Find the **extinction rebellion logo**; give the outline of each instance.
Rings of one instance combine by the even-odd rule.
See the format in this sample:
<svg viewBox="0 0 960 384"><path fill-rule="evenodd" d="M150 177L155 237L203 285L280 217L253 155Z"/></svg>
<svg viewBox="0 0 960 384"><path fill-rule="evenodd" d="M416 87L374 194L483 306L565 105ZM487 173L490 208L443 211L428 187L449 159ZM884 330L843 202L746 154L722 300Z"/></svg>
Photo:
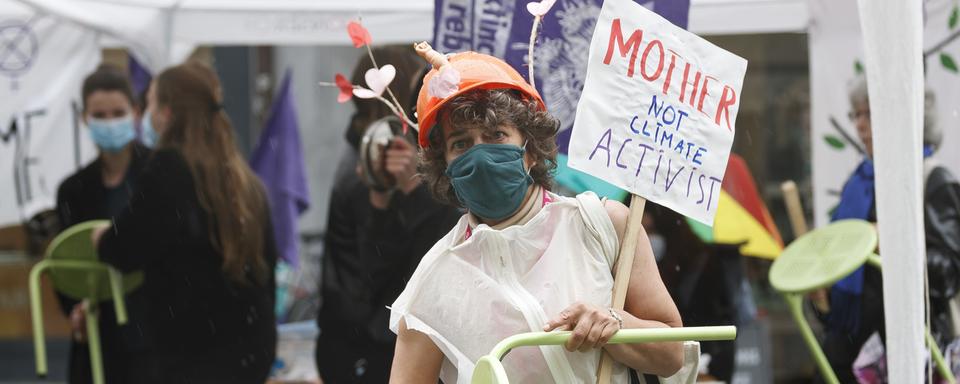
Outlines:
<svg viewBox="0 0 960 384"><path fill-rule="evenodd" d="M31 29L29 23L17 20L0 21L0 75L10 78L10 86L13 91L18 90L18 79L30 70L35 61L39 46L37 38Z"/></svg>

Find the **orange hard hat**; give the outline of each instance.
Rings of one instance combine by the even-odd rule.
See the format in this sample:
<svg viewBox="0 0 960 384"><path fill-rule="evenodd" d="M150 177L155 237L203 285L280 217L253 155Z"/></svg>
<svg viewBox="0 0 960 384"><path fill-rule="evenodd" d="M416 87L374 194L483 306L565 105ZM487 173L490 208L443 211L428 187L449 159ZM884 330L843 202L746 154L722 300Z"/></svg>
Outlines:
<svg viewBox="0 0 960 384"><path fill-rule="evenodd" d="M422 148L429 147L429 135L431 130L436 123L437 115L446 102L474 89L513 89L534 100L541 110L546 110L545 105L539 93L513 68L502 60L492 56L475 52L464 52L450 56L446 60L434 61L434 68L425 75L417 100L417 111L419 131L419 143ZM444 98L440 98L430 95L428 90L431 79L439 73L438 65L439 61L444 61L443 65L450 65L459 72L460 77L459 88L452 94ZM435 56L437 51L432 51Z"/></svg>

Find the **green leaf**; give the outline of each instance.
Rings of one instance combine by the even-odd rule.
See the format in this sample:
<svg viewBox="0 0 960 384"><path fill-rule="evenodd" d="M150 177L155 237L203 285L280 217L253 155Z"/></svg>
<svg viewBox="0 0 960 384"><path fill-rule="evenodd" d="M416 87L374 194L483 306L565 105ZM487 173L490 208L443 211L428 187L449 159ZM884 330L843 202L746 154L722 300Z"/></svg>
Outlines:
<svg viewBox="0 0 960 384"><path fill-rule="evenodd" d="M950 30L955 29L958 23L958 18L960 18L960 7L959 9L957 5L954 5L953 9L951 11L950 15L948 19L948 26Z"/></svg>
<svg viewBox="0 0 960 384"><path fill-rule="evenodd" d="M854 69L856 74L861 75L864 73L864 69L862 64L859 60L855 60L854 65Z"/></svg>
<svg viewBox="0 0 960 384"><path fill-rule="evenodd" d="M959 70L956 62L949 54L945 53L940 53L940 61L944 68L954 73L960 73L960 68Z"/></svg>
<svg viewBox="0 0 960 384"><path fill-rule="evenodd" d="M824 135L824 139L828 145L835 149L840 150L844 149L846 145L841 139L833 135L828 134Z"/></svg>

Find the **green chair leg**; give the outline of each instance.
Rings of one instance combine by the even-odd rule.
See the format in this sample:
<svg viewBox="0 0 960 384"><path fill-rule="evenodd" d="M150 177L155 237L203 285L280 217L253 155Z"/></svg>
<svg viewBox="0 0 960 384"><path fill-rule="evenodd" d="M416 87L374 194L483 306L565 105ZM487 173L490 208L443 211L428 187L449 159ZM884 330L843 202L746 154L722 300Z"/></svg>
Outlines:
<svg viewBox="0 0 960 384"><path fill-rule="evenodd" d="M90 354L90 360L93 379L94 384L103 384L104 380L101 345L100 341L98 321L99 314L98 305L95 303L87 302L84 306L84 310L86 318L87 342Z"/></svg>
<svg viewBox="0 0 960 384"><path fill-rule="evenodd" d="M942 378L951 384L956 384L956 379L944 358L931 334L929 329L925 329L925 340L927 345L931 352L932 358L936 367ZM878 269L882 269L882 260L877 254L872 254L867 258L867 263Z"/></svg>
<svg viewBox="0 0 960 384"><path fill-rule="evenodd" d="M122 274L114 268L106 265L114 305L117 324L122 325L126 324L128 320L125 305L123 285Z"/></svg>
<svg viewBox="0 0 960 384"><path fill-rule="evenodd" d="M791 313L795 321L800 329L804 340L810 350L819 369L825 381L830 384L839 384L839 380L829 363L805 317L802 309L803 295L794 293L783 293L788 305Z"/></svg>
<svg viewBox="0 0 960 384"><path fill-rule="evenodd" d="M951 384L956 384L956 379L949 366L946 362L935 341L928 329L925 332L927 345L931 352L933 360L939 373L944 380Z"/></svg>
<svg viewBox="0 0 960 384"><path fill-rule="evenodd" d="M73 260L53 260L47 259L39 262L32 268L29 277L29 291L34 340L35 357L38 376L45 377L48 372L48 365L45 347L45 336L43 323L41 277L46 270L53 268L84 270L94 273L107 273L118 324L126 324L128 320L127 312L125 307L122 275L115 269L105 264L97 262ZM102 361L99 341L98 314L96 308L96 300L92 300L92 310L86 311L87 319L88 342L91 350L91 361L95 384L103 383ZM91 279L91 290L90 297L96 297L96 279Z"/></svg>
<svg viewBox="0 0 960 384"><path fill-rule="evenodd" d="M44 378L48 372L45 345L41 295L40 284L40 277L42 273L49 265L50 260L43 260L33 267L29 275L29 291L34 340L35 359L36 363L37 375Z"/></svg>

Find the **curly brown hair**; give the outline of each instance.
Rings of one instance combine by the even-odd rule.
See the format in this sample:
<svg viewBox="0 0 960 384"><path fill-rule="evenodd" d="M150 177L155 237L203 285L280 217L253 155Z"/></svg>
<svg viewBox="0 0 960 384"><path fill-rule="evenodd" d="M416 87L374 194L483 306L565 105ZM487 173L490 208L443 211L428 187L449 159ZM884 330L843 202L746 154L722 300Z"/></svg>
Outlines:
<svg viewBox="0 0 960 384"><path fill-rule="evenodd" d="M429 139L431 144L421 152L420 172L433 196L441 202L457 206L462 206L445 172L447 168L443 130L443 126L477 127L487 130L493 130L504 125L516 127L526 141L526 153L530 155L533 163L529 173L535 183L549 189L552 185L553 174L556 167L557 146L555 139L559 126L559 121L548 113L540 109L536 102L523 96L517 90L497 89L491 90L477 89L460 95L445 103L438 116L438 124L431 128Z"/></svg>

